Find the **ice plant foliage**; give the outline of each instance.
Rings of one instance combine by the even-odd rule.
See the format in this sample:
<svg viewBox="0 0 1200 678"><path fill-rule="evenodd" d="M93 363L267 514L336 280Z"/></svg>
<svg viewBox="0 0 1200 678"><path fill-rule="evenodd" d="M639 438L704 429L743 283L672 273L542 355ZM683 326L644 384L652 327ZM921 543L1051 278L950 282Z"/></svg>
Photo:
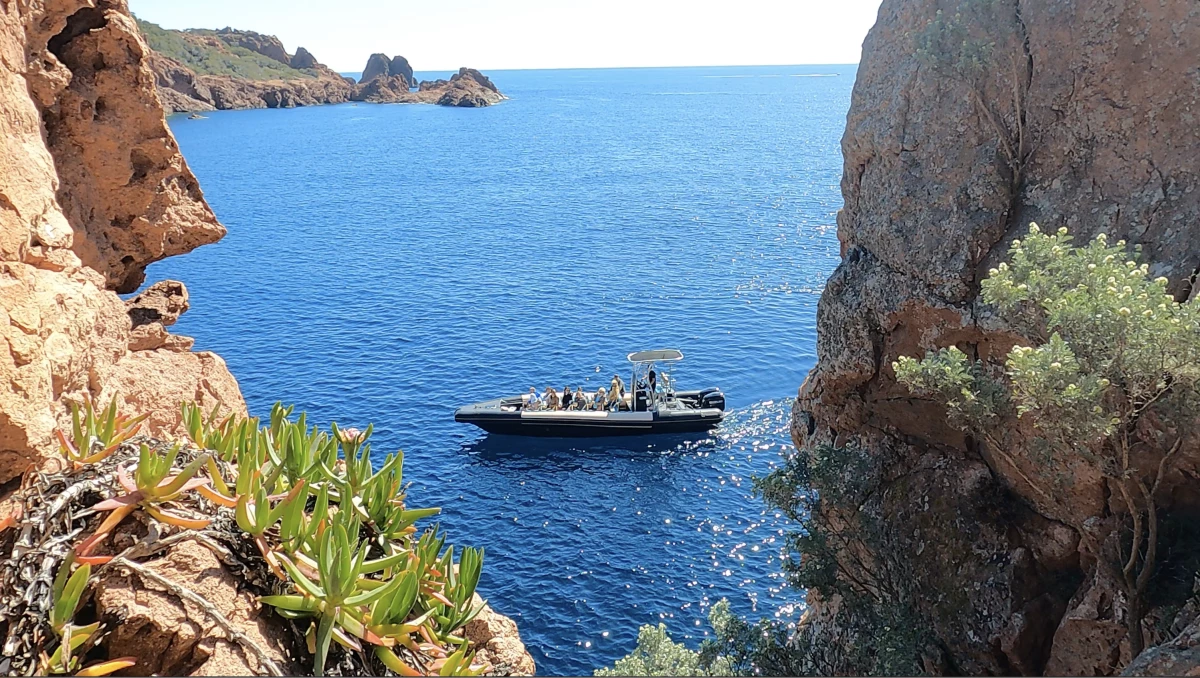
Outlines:
<svg viewBox="0 0 1200 678"><path fill-rule="evenodd" d="M265 426L257 419L206 413L197 405L183 404L180 411L192 445L138 442L133 436L142 419L117 415L115 402L99 413L88 404L74 419L73 441L60 434L63 453L75 469L104 460L123 445L138 444L138 462L115 467L120 494L95 504L94 510L108 513L93 533L75 547L56 583L52 625L63 638L60 652L44 661L48 670L78 670L69 655L94 635L97 626L76 627L68 623L88 582L91 566L107 563L111 558L90 554L128 516L140 509L151 519L179 530L203 530L211 520L180 514L181 501L226 515L254 542L270 570L291 593L262 597L282 617L311 620L307 636L315 674L323 675L333 644L375 657L383 667L403 675L480 675L490 667L476 664L461 629L481 612L483 604L475 595L483 560L483 551L464 547L457 556L435 526L419 534L415 522L438 514L439 508L407 508L402 452L386 456L377 471L370 450L371 426L362 431L333 424L328 432L309 426L303 413L292 419L292 408L275 405ZM80 675L100 675L130 665L126 659L83 668Z"/></svg>
<svg viewBox="0 0 1200 678"><path fill-rule="evenodd" d="M56 431L60 449L67 461L73 465L89 464L98 462L108 457L124 443L134 436L147 415L131 417L118 413L117 403L115 395L107 407L97 413L90 399L84 400L82 414L78 404L72 404L72 436L69 440L61 429Z"/></svg>
<svg viewBox="0 0 1200 678"><path fill-rule="evenodd" d="M174 464L181 450L179 445L172 446L166 454L160 454L144 443L139 448L139 460L131 479L127 467L118 468L117 479L126 493L115 498L99 502L93 508L98 511L112 511L94 533L77 546L77 554L84 562L103 563L107 558L96 558L89 555L125 518L140 507L156 521L188 529L202 529L210 523L208 519L187 517L164 508L164 504L178 499L187 492L207 484L210 479L196 477L197 472L209 460L209 453L200 454L181 471L174 471Z"/></svg>
<svg viewBox="0 0 1200 678"><path fill-rule="evenodd" d="M1125 510L1118 536L1124 553L1119 563L1096 554L1123 585L1130 601L1129 636L1134 655L1143 648L1141 627L1145 594L1157 561L1159 488L1184 437L1195 427L1200 406L1200 314L1194 301L1178 302L1169 292L1167 278L1150 276L1148 264L1139 263L1140 247L1129 252L1123 240L1111 245L1103 233L1081 248L1073 246L1065 228L1046 234L1033 223L1026 238L1013 241L1008 262L999 264L982 283L982 299L1029 337L1032 345L1015 345L1001 366L973 360L957 347L944 348L918 359L903 356L893 365L898 381L918 394L936 398L948 405L950 415L960 426L982 437L997 454L1006 454L1004 419L1011 417L1030 423L1049 453L1047 463L1068 463L1073 455L1100 467ZM1052 503L1056 488L1041 488L1026 478L1035 491ZM1139 425L1148 413L1154 426Z"/></svg>
<svg viewBox="0 0 1200 678"><path fill-rule="evenodd" d="M71 572L74 559L69 556L61 565L51 589L51 607L49 615L50 625L60 639L59 645L48 658L44 657L42 668L46 673L63 674L75 671L78 676L103 676L133 665L137 662L130 657L96 663L80 670L78 660L73 653L91 642L102 625L98 622L81 626L74 624L74 617L78 610L91 573L91 565L83 564Z"/></svg>

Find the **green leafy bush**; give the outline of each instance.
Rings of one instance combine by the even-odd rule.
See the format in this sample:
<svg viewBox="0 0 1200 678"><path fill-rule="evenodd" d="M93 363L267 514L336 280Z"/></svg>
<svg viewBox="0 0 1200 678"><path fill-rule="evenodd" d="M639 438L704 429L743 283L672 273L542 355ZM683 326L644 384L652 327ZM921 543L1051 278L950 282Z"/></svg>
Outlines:
<svg viewBox="0 0 1200 678"><path fill-rule="evenodd" d="M670 637L664 624L654 625L645 625L640 628L636 647L629 655L616 661L612 667L599 669L594 672L596 676L719 676L734 675L733 667L721 656L702 656L701 652L689 649L683 644L674 642ZM715 629L722 628L732 618L727 600L723 599L710 608L709 619Z"/></svg>
<svg viewBox="0 0 1200 678"><path fill-rule="evenodd" d="M1028 424L1036 433L1045 464L1064 468L1078 458L1098 466L1126 511L1110 538L1120 545L1120 558L1105 557L1099 544L1084 544L1124 587L1129 599L1129 638L1135 655L1143 646L1141 626L1145 595L1158 560L1159 492L1174 455L1197 422L1200 403L1200 315L1194 302L1178 302L1168 291L1168 279L1150 277L1148 264L1139 263L1139 247L1128 253L1124 240L1111 245L1102 233L1086 246L1074 247L1065 228L1045 234L1033 223L1026 239L1013 241L1009 260L992 270L982 284L982 299L1032 339L1031 345L1013 347L1002 366L974 360L954 346L929 353L922 360L903 356L893 365L898 381L916 393L945 403L954 423L982 439L1051 506L1061 493L1024 473L1008 453L1011 417Z"/></svg>

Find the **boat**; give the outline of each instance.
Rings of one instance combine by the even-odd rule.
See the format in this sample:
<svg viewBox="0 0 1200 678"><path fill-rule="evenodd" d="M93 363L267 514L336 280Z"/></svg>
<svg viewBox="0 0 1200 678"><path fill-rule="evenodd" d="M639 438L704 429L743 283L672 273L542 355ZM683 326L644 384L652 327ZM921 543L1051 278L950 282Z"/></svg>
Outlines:
<svg viewBox="0 0 1200 678"><path fill-rule="evenodd" d="M673 366L683 359L683 354L674 348L630 353L627 357L632 365L631 391L624 392L617 409L608 410L574 410L548 409L537 404L530 405L530 394L496 398L459 408L455 413L455 421L474 425L490 433L527 436L570 437L591 437L704 432L716 427L725 417L725 397L718 387L689 391L677 391L671 373Z"/></svg>

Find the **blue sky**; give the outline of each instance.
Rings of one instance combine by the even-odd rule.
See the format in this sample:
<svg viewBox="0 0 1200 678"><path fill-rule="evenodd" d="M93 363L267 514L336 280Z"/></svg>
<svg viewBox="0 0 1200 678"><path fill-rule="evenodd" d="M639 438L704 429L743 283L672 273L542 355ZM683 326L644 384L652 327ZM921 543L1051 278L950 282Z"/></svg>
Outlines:
<svg viewBox="0 0 1200 678"><path fill-rule="evenodd" d="M451 70L464 65L482 69L858 63L863 38L874 21L880 0L431 0L215 0L129 0L134 14L168 28L216 28L228 26L278 35L291 53L299 46L307 47L319 60L339 71L359 71L372 51L405 55L417 70Z"/></svg>

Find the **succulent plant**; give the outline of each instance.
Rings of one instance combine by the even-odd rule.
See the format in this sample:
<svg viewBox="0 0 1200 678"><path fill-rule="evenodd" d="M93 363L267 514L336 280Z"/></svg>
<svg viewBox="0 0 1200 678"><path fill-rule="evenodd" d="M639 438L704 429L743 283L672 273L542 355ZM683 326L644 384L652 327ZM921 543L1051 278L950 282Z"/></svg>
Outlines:
<svg viewBox="0 0 1200 678"><path fill-rule="evenodd" d="M257 420L242 418L232 414L219 419L220 404L216 405L212 411L206 416L200 406L192 403L182 403L181 408L182 419L193 443L202 449L214 451L223 461L232 461L235 457L237 446L244 435L247 427L257 430Z"/></svg>
<svg viewBox="0 0 1200 678"><path fill-rule="evenodd" d="M100 413L95 410L90 398L84 400L82 418L79 404L72 404L72 439L68 440L62 429L55 430L61 452L74 467L98 462L108 457L124 443L134 436L148 415L129 417L118 413L116 396Z"/></svg>
<svg viewBox="0 0 1200 678"><path fill-rule="evenodd" d="M273 463L282 468L284 477L292 484L302 479L312 482L320 481L319 468L321 463L331 467L337 463L337 441L316 427L308 428L305 414L301 413L295 423L287 419L293 407L284 408L277 402L272 410L270 426L267 431L270 447L270 457Z"/></svg>
<svg viewBox="0 0 1200 678"><path fill-rule="evenodd" d="M464 626L477 616L483 606L473 607L472 602L481 572L484 553L482 549L464 548L461 553L457 567L453 563L454 546L450 546L447 550L440 563L439 569L445 572L444 586L442 597L443 610L435 615L442 639L454 642L462 642L462 638L451 635Z"/></svg>
<svg viewBox="0 0 1200 678"><path fill-rule="evenodd" d="M139 449L139 460L132 479L125 467L118 468L117 477L126 494L97 503L93 508L98 511L112 511L92 535L77 546L76 551L82 562L105 563L106 559L90 558L89 553L127 516L140 507L152 517L161 522L189 529L201 529L209 524L209 520L188 518L162 508L161 504L177 499L186 492L209 483L209 479L195 477L200 468L209 460L209 453L199 455L181 471L169 476L181 449L179 445L174 445L162 456L143 443Z"/></svg>
<svg viewBox="0 0 1200 678"><path fill-rule="evenodd" d="M45 659L43 669L50 673L63 674L78 670L79 661L72 654L92 639L100 628L99 622L83 626L74 626L73 619L78 610L91 573L91 565L85 564L70 572L75 558L70 553L61 566L52 585L51 596L52 604L49 615L51 626L60 639L60 643L51 656ZM104 676L121 669L133 666L137 661L127 657L99 663L79 670L75 675L86 676Z"/></svg>
<svg viewBox="0 0 1200 678"><path fill-rule="evenodd" d="M378 533L389 539L395 539L415 533L415 521L440 513L441 508L405 509L406 489L403 485L403 451L386 457L382 469L368 480L361 493L361 502L370 523Z"/></svg>
<svg viewBox="0 0 1200 678"><path fill-rule="evenodd" d="M266 531L275 525L294 506L302 507L307 498L308 488L304 480L300 480L290 491L276 502L275 507L270 505L271 498L263 484L261 473L257 471L239 473L239 480L247 478L244 492L240 487L235 510L235 519L239 527L251 536L275 574L282 579L286 577L280 568L273 549L268 546L264 538Z"/></svg>
<svg viewBox="0 0 1200 678"><path fill-rule="evenodd" d="M488 667L475 665L466 640L456 633L482 609L472 604L482 568L483 551L466 547L457 555L436 526L417 536L416 522L440 513L438 508L407 509L402 451L386 456L377 472L371 456L370 425L363 431L331 425L329 432L309 425L304 412L293 418L293 408L276 403L265 426L253 418L206 413L196 405L180 406L189 438L201 451L182 469L174 468L182 449L178 444L164 451L141 444L136 468L118 465L116 476L125 493L94 505L97 511L110 511L93 534L78 545L56 583L52 621L64 638L53 660L58 670L80 670L80 675L100 675L131 664L124 659L80 669L70 655L95 635L97 626L77 627L69 623L92 566L111 559L89 555L124 518L140 508L157 521L188 529L203 529L210 521L187 517L166 506L193 490L219 506L231 508L235 524L253 540L277 578L292 585L295 592L261 598L283 617L312 619L307 636L317 675L324 672L332 642L361 651L365 641L384 665L401 675L478 675ZM60 433L65 456L75 464L102 459L130 439L143 419L118 416L114 402L99 414L88 404L76 412L73 442ZM69 576L73 562L81 566Z"/></svg>
<svg viewBox="0 0 1200 678"><path fill-rule="evenodd" d="M312 551L317 533L327 523L329 512L329 492L327 486L322 486L316 493L316 499L310 515L306 513L307 498L310 491L309 486L301 481L303 489L300 495L288 504L280 518L279 537L282 553L294 556L305 551Z"/></svg>
<svg viewBox="0 0 1200 678"><path fill-rule="evenodd" d="M323 675L331 641L336 639L340 644L356 649L362 649L355 637L377 644L385 642L365 627L365 609L400 586L402 579L394 577L387 583L366 579L367 575L387 569L408 557L403 551L378 560L367 560L369 544L356 542L353 546L349 535L352 530L357 537L357 521L353 517L339 518L347 512L339 512L339 517L318 537L318 581L314 581L287 557L280 558L300 595L267 596L261 600L277 608L285 616L297 617L310 616L317 617L310 632L310 649L315 655L314 671L316 675Z"/></svg>

